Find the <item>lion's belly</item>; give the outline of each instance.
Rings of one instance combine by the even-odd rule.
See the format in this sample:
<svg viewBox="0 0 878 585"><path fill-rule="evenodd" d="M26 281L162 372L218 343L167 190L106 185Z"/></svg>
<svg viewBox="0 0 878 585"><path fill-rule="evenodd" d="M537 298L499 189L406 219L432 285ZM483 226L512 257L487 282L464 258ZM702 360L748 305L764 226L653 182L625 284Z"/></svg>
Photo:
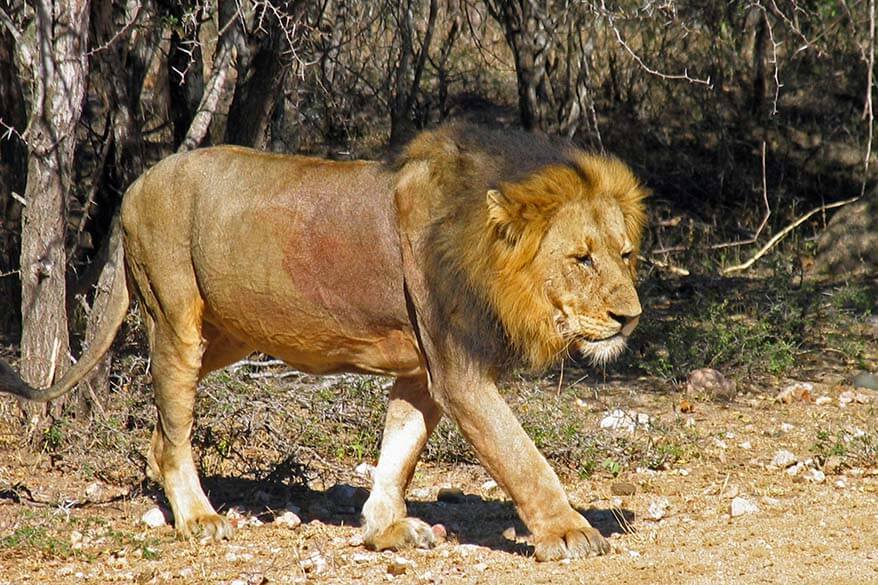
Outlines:
<svg viewBox="0 0 878 585"><path fill-rule="evenodd" d="M420 371L420 355L406 310L399 245L390 184L374 165L345 165L347 176L339 182L337 165L279 168L276 177L270 172L243 178L231 168L224 180L223 197L201 192L196 205L192 255L197 280L205 303L205 319L246 346L274 355L300 370L315 373L350 371L412 376Z"/></svg>

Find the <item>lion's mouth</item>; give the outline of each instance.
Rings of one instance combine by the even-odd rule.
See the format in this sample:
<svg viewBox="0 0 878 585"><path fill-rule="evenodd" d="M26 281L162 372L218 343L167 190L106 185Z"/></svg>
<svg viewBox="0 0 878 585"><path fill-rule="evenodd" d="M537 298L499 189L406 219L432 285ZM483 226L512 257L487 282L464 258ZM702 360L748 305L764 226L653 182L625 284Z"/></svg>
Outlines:
<svg viewBox="0 0 878 585"><path fill-rule="evenodd" d="M599 340L594 340L582 339L575 341L573 345L581 356L588 359L595 366L603 366L616 359L627 347L627 336L621 333L618 333L607 338Z"/></svg>

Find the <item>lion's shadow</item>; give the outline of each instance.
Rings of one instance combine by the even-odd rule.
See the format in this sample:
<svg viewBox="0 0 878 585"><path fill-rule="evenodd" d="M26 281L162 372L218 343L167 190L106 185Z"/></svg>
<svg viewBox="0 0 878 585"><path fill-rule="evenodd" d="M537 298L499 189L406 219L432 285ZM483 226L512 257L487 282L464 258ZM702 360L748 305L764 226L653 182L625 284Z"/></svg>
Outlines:
<svg viewBox="0 0 878 585"><path fill-rule="evenodd" d="M328 525L360 527L360 511L369 492L363 488L344 484L337 484L326 490L315 490L303 485L291 485L240 478L214 476L203 479L203 486L215 508L222 513L234 508L246 516L256 518L265 523L271 522L280 514L291 508L306 523L316 520ZM408 514L431 524L441 524L445 526L452 542L475 545L525 556L532 556L533 548L529 541L529 534L510 501L489 499L473 494L466 494L452 502L438 501L407 501ZM626 509L579 508L580 513L605 537L630 532L636 514ZM168 508L161 489L152 484L144 488L144 493Z"/></svg>

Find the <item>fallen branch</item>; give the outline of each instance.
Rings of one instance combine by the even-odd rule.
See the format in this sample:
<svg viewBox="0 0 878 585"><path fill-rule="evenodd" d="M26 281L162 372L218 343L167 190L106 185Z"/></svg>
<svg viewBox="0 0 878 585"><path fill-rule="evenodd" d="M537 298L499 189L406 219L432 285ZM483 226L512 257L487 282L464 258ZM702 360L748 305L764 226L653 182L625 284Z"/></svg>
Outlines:
<svg viewBox="0 0 878 585"><path fill-rule="evenodd" d="M748 260L740 264L724 268L722 274L728 274L741 271L748 269L788 235L804 222L817 213L824 212L830 209L841 207L855 202L859 200L861 196L858 196L818 207L809 211L784 228L774 236Z"/></svg>
<svg viewBox="0 0 878 585"><path fill-rule="evenodd" d="M639 254L637 258L641 261L680 276L690 276L690 271L684 268L672 265L666 262L652 258L648 258Z"/></svg>

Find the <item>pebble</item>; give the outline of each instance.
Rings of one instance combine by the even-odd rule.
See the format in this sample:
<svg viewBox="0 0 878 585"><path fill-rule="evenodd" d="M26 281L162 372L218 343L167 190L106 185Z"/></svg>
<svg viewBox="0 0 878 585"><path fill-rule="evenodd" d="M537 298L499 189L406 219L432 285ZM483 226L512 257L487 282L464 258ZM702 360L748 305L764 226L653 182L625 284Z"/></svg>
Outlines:
<svg viewBox="0 0 878 585"><path fill-rule="evenodd" d="M812 383L808 382L794 382L781 390L775 398L775 401L786 404L790 404L794 402L809 402L813 401L813 393L814 387Z"/></svg>
<svg viewBox="0 0 878 585"><path fill-rule="evenodd" d="M651 519L658 521L664 518L670 506L670 503L667 498L664 497L653 500L648 507L648 514Z"/></svg>
<svg viewBox="0 0 878 585"><path fill-rule="evenodd" d="M785 422L780 425L780 432L783 433L788 433L795 429L794 425Z"/></svg>
<svg viewBox="0 0 878 585"><path fill-rule="evenodd" d="M804 476L805 480L815 483L822 483L825 481L826 477L824 472L817 469L810 469Z"/></svg>
<svg viewBox="0 0 878 585"><path fill-rule="evenodd" d="M825 473L830 474L835 474L840 471L844 464L842 457L836 455L832 455L823 463L822 468Z"/></svg>
<svg viewBox="0 0 878 585"><path fill-rule="evenodd" d="M394 576L404 575L408 570L414 568L414 563L411 561L400 556L395 556L387 566L387 573Z"/></svg>
<svg viewBox="0 0 878 585"><path fill-rule="evenodd" d="M160 527L166 524L165 515L159 507L153 507L141 516L141 522L152 528Z"/></svg>
<svg viewBox="0 0 878 585"><path fill-rule="evenodd" d="M805 468L805 464L803 462L799 462L787 468L786 467L786 472L789 476L794 477L798 475Z"/></svg>
<svg viewBox="0 0 878 585"><path fill-rule="evenodd" d="M622 430L632 434L638 427L648 427L651 419L647 413L638 413L631 411L627 412L620 409L616 409L606 412L600 423L600 428L612 430Z"/></svg>
<svg viewBox="0 0 878 585"><path fill-rule="evenodd" d="M709 368L702 368L691 372L688 376L686 390L689 395L702 395L711 400L717 401L728 402L733 401L737 393L736 383L717 370Z"/></svg>
<svg viewBox="0 0 878 585"><path fill-rule="evenodd" d="M815 404L819 406L830 404L832 401L831 397L827 395L822 395L815 399Z"/></svg>
<svg viewBox="0 0 878 585"><path fill-rule="evenodd" d="M785 469L795 464L799 459L791 452L787 450L780 450L775 453L771 462L772 466Z"/></svg>
<svg viewBox="0 0 878 585"><path fill-rule="evenodd" d="M351 560L355 563L365 563L371 561L373 557L373 554L360 552L356 552L351 556Z"/></svg>
<svg viewBox="0 0 878 585"><path fill-rule="evenodd" d="M327 563L324 557L319 552L315 552L300 562L300 566L305 573L321 574L327 569Z"/></svg>
<svg viewBox="0 0 878 585"><path fill-rule="evenodd" d="M103 494L104 490L102 485L98 482L91 482L85 489L85 495L88 500L95 502L99 500Z"/></svg>
<svg viewBox="0 0 878 585"><path fill-rule="evenodd" d="M493 480L489 480L484 482L481 486L482 490L486 491L490 491L496 489L498 486L497 482Z"/></svg>
<svg viewBox="0 0 878 585"><path fill-rule="evenodd" d="M731 501L730 512L731 517L738 517L747 514L759 512L758 506L753 502L741 496L735 498Z"/></svg>
<svg viewBox="0 0 878 585"><path fill-rule="evenodd" d="M752 446L750 441L744 441L739 444L739 448L746 450L751 450Z"/></svg>
<svg viewBox="0 0 878 585"><path fill-rule="evenodd" d="M632 496L636 494L637 488L636 484L629 482L616 482L611 485L611 493L616 496Z"/></svg>
<svg viewBox="0 0 878 585"><path fill-rule="evenodd" d="M277 525L290 529L294 529L302 524L302 519L292 511L288 510L275 517L274 522Z"/></svg>
<svg viewBox="0 0 878 585"><path fill-rule="evenodd" d="M838 478L840 479L836 480L834 484L836 488L842 489L846 489L847 488L847 484L844 478Z"/></svg>

